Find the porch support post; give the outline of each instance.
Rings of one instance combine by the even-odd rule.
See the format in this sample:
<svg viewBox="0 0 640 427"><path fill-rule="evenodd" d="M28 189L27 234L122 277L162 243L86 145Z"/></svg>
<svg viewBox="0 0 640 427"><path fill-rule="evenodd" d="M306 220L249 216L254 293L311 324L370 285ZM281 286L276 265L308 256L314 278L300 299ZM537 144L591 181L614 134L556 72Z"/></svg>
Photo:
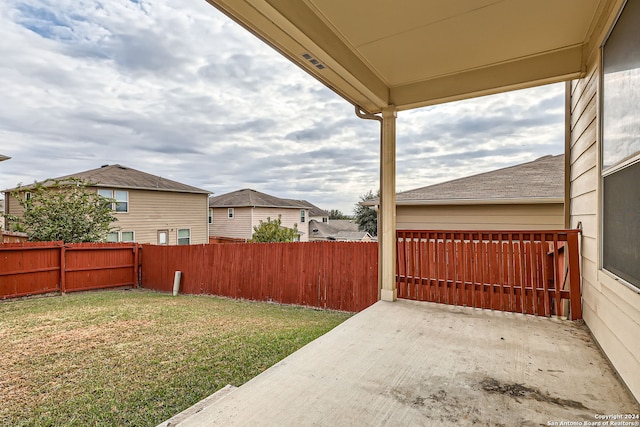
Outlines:
<svg viewBox="0 0 640 427"><path fill-rule="evenodd" d="M382 127L380 147L380 200L378 234L379 246L379 280L380 298L385 301L395 301L397 298L396 277L396 191L395 187L396 173L396 109L393 104L382 109Z"/></svg>

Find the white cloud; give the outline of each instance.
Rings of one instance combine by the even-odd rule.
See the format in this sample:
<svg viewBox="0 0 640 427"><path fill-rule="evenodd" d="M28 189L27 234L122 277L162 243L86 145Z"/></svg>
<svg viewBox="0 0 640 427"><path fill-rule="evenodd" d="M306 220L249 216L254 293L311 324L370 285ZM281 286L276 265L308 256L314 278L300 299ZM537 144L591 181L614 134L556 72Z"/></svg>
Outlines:
<svg viewBox="0 0 640 427"><path fill-rule="evenodd" d="M337 208L350 213L359 195L378 187L378 123L356 118L353 107L203 1L55 0L6 0L0 3L0 128L0 153L13 157L0 165L1 188L117 163L207 189L218 194L248 187L282 197L304 199L326 209ZM557 85L399 113L398 127L398 190L404 190L562 152L563 143L563 87Z"/></svg>

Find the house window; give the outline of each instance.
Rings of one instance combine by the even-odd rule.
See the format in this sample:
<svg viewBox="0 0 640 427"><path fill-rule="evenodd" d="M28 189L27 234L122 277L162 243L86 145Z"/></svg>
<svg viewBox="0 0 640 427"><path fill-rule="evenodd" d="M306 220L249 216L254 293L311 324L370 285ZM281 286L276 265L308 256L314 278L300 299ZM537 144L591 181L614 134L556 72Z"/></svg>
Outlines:
<svg viewBox="0 0 640 427"><path fill-rule="evenodd" d="M26 192L25 194L25 198L28 202L31 198L31 194L30 192Z"/></svg>
<svg viewBox="0 0 640 427"><path fill-rule="evenodd" d="M328 223L328 217L323 217L322 220L323 223Z"/></svg>
<svg viewBox="0 0 640 427"><path fill-rule="evenodd" d="M228 208L228 217L229 219L233 219L234 217L234 208Z"/></svg>
<svg viewBox="0 0 640 427"><path fill-rule="evenodd" d="M300 211L300 222L303 223L305 222L305 210L303 209L301 210Z"/></svg>
<svg viewBox="0 0 640 427"><path fill-rule="evenodd" d="M177 241L178 245L189 245L190 243L190 229L178 229L178 236Z"/></svg>
<svg viewBox="0 0 640 427"><path fill-rule="evenodd" d="M106 241L114 243L119 242L135 242L135 236L133 231L125 231L117 232L119 231L114 231L107 234Z"/></svg>
<svg viewBox="0 0 640 427"><path fill-rule="evenodd" d="M640 180L640 128L638 124L640 117L640 40L637 36L637 30L640 26L640 2L628 1L603 47L602 124L602 268L640 289L640 248L636 239L640 232L640 201L637 184Z"/></svg>
<svg viewBox="0 0 640 427"><path fill-rule="evenodd" d="M103 197L110 200L111 205L111 209L117 212L125 213L128 212L128 191L115 190L105 189L99 189L98 194Z"/></svg>
<svg viewBox="0 0 640 427"><path fill-rule="evenodd" d="M169 236L169 231L167 230L159 230L158 233L157 237L157 241L158 245L166 245L168 244Z"/></svg>
<svg viewBox="0 0 640 427"><path fill-rule="evenodd" d="M115 208L116 212L128 212L128 191L115 191Z"/></svg>
<svg viewBox="0 0 640 427"><path fill-rule="evenodd" d="M213 209L210 208L209 211L208 219L208 223L211 224L213 223Z"/></svg>

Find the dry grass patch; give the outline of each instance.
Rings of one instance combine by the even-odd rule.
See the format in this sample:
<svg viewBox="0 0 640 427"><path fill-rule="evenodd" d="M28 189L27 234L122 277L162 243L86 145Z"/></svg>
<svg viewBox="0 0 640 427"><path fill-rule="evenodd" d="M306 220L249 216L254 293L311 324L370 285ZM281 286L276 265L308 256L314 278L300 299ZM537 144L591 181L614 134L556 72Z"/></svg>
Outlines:
<svg viewBox="0 0 640 427"><path fill-rule="evenodd" d="M0 425L155 425L228 384L240 385L302 346L348 318L350 314L262 303L243 302L212 297L182 296L175 298L165 294L136 290L81 293L57 297L0 302L0 403Z"/></svg>

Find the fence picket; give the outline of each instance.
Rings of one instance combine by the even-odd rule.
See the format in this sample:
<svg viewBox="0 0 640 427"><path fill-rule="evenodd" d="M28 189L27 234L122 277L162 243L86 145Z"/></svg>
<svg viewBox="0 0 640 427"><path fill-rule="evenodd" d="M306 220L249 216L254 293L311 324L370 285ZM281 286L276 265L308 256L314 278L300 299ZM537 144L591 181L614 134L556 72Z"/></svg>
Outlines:
<svg viewBox="0 0 640 427"><path fill-rule="evenodd" d="M577 237L579 230L540 231L464 231L397 230L399 258L403 260L398 269L398 297L427 301L544 316L567 316L573 319L581 318ZM415 251L416 260L411 262L404 260L415 254L407 255L406 240L410 238L413 246L427 249ZM565 274L564 264L568 268L569 290L564 288ZM410 284L414 284L420 289L411 289ZM567 313L563 306L571 307Z"/></svg>

